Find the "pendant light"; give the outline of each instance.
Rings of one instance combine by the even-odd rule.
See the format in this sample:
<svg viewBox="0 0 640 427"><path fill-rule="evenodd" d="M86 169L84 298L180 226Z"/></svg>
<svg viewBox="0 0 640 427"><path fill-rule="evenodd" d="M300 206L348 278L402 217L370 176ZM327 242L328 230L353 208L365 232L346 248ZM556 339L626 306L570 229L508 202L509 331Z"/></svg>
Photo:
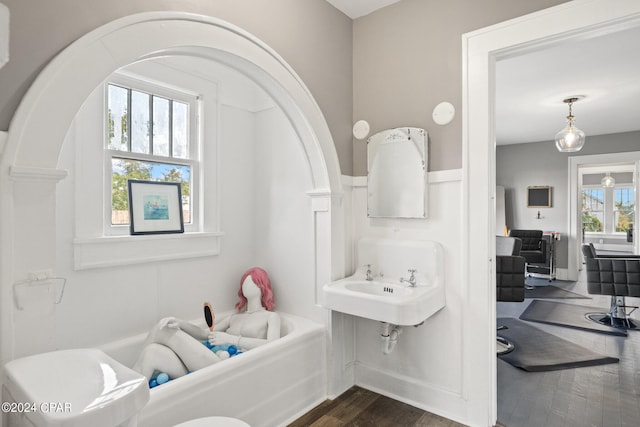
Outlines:
<svg viewBox="0 0 640 427"><path fill-rule="evenodd" d="M572 114L572 104L581 98L573 97L562 100L565 103L569 105L569 114L567 117L567 126L556 134L555 138L557 150L561 152L575 152L580 150L584 146L585 140L585 135L583 131L574 126L573 122L574 118Z"/></svg>
<svg viewBox="0 0 640 427"><path fill-rule="evenodd" d="M607 172L606 176L602 178L601 183L602 186L606 188L611 188L615 186L615 179L611 176L609 172Z"/></svg>

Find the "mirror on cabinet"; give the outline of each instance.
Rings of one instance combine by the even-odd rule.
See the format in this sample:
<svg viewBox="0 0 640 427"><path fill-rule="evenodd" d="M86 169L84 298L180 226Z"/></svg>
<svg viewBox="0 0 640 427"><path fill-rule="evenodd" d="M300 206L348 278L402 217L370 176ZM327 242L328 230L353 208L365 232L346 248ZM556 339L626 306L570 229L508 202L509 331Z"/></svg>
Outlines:
<svg viewBox="0 0 640 427"><path fill-rule="evenodd" d="M404 127L384 130L373 135L368 140L367 150L368 176L368 217L395 218L426 218L426 202L427 176L426 172L427 160L427 135L424 129L411 127Z"/></svg>

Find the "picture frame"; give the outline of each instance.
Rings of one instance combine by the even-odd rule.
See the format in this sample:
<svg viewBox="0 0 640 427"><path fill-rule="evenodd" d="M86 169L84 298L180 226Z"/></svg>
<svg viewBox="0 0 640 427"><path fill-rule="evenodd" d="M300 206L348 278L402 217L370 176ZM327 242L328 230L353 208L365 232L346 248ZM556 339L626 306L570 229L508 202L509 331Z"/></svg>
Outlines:
<svg viewBox="0 0 640 427"><path fill-rule="evenodd" d="M128 180L128 187L130 222L130 235L184 233L184 226L182 206L181 184L174 182L163 182L140 180Z"/></svg>
<svg viewBox="0 0 640 427"><path fill-rule="evenodd" d="M551 186L528 186L527 189L527 208L548 208L552 207L552 200L551 196L552 188Z"/></svg>

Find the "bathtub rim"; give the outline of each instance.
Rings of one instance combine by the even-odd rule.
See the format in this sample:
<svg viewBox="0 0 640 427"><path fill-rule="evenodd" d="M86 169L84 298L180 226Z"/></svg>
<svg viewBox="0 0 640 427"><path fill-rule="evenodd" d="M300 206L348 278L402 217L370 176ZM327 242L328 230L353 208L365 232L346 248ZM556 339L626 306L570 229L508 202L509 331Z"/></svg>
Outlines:
<svg viewBox="0 0 640 427"><path fill-rule="evenodd" d="M188 375L203 371L207 372L218 366L223 362L232 362L242 356L253 354L260 354L268 349L273 346L285 344L299 336L318 330L327 330L326 326L309 319L285 312L275 311L280 315L281 321L281 337L271 342L244 352L240 356L235 356L193 372ZM130 368L132 367L141 351L148 332L143 332L99 345L94 347L101 350L120 363ZM191 320L189 321L206 329L206 324L202 318ZM233 310L220 313L217 317L222 318L237 313L237 311ZM131 353L136 347L138 350L135 355ZM170 381L176 381L184 377L180 377ZM157 388L152 389L154 392Z"/></svg>

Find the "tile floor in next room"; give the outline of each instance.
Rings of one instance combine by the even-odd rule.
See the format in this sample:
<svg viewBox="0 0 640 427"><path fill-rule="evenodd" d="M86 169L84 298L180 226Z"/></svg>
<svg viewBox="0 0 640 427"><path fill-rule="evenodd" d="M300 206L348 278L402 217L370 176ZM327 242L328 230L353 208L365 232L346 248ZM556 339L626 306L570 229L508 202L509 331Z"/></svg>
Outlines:
<svg viewBox="0 0 640 427"><path fill-rule="evenodd" d="M526 372L498 359L498 421L506 427L623 427L640 426L640 330L629 331L627 338L531 322L526 323L602 354L619 358L619 363L544 372ZM577 299L547 300L571 304L599 307L606 313L610 303L610 296L589 295L587 291L586 273L583 268L577 282L555 281L550 284L560 288L587 296L592 299ZM523 302L497 302L497 316L518 318L533 300L528 298ZM638 305L638 298L628 298L627 305ZM545 284L546 280L534 279L535 284ZM637 311L631 315L635 319L639 319Z"/></svg>

